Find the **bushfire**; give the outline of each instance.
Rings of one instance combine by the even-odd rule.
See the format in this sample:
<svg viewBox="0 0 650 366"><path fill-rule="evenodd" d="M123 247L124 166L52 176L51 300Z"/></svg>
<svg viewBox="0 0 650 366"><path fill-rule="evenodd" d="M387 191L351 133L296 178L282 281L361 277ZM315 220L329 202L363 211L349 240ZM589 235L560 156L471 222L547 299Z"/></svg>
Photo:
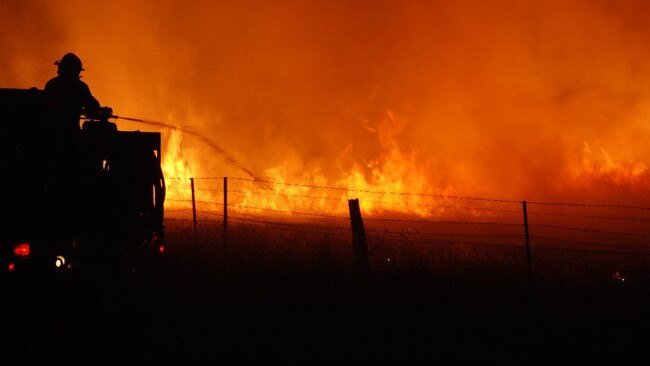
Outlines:
<svg viewBox="0 0 650 366"><path fill-rule="evenodd" d="M647 205L650 200L649 143L650 27L643 17L649 6L643 2L527 1L507 0L478 5L474 2L298 2L191 3L174 0L138 3L73 1L46 4L33 0L0 4L1 36L0 83L6 87L39 87L55 73L51 62L70 50L84 59L84 78L102 104L111 106L120 115L170 122L181 129L164 128L163 170L167 179L169 212L187 206L192 194L190 178L194 178L195 198L207 212L219 212L223 204L223 177L229 177L228 205L239 212L299 212L341 215L347 210L346 200L359 197L364 214L374 216L396 213L427 218L445 217L465 203L448 197L474 197L491 199ZM121 129L157 129L129 121L119 121Z"/></svg>

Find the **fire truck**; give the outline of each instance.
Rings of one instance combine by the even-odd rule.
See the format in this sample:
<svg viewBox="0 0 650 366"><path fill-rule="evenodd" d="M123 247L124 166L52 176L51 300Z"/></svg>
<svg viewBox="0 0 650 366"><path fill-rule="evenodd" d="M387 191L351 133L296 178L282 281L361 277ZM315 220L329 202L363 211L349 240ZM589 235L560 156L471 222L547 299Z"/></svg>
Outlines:
<svg viewBox="0 0 650 366"><path fill-rule="evenodd" d="M164 215L165 183L161 168L161 134L156 132L120 131L112 121L112 109L104 107L98 118L83 120L79 137L73 144L73 154L62 153L61 142L57 140L43 90L32 88L28 89L0 89L0 274L37 270L57 271L95 265L131 265L152 256L161 256L165 248L163 219Z"/></svg>

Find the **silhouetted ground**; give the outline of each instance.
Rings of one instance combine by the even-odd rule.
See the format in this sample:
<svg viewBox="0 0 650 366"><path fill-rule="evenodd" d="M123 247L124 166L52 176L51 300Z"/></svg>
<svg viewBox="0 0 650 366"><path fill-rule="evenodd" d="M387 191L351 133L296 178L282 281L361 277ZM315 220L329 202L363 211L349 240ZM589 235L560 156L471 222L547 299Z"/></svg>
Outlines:
<svg viewBox="0 0 650 366"><path fill-rule="evenodd" d="M111 267L53 275L5 279L2 288L3 315L0 330L3 364L116 364L180 360L183 364L216 363L349 364L395 364L469 362L529 362L608 361L622 365L644 353L647 341L648 286L640 281L582 280L560 276L554 281L546 280L530 290L523 274L513 277L478 275L441 274L412 268L408 270L373 269L367 276L352 272L349 266L325 261L319 265L305 266L269 261L255 266L233 252L229 266L225 266L222 257L206 255L206 251L171 249L159 265L132 270Z"/></svg>

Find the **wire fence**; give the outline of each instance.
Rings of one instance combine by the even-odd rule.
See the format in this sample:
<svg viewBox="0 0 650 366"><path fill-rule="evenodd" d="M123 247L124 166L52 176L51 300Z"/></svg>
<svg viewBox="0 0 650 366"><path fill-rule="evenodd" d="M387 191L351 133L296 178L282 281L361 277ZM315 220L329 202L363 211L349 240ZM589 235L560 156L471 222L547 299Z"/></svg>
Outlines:
<svg viewBox="0 0 650 366"><path fill-rule="evenodd" d="M425 193L395 192L276 181L226 177L173 178L167 178L166 220L191 222L196 232L204 222L222 226L223 234L234 227L256 225L282 231L326 235L352 241L351 219L348 210L348 200L359 199L369 248L391 245L478 248L498 248L522 252L525 247L538 264L546 265L545 258L560 253L580 253L625 256L640 258L650 256L650 207L637 205L569 202L523 201L496 198Z"/></svg>

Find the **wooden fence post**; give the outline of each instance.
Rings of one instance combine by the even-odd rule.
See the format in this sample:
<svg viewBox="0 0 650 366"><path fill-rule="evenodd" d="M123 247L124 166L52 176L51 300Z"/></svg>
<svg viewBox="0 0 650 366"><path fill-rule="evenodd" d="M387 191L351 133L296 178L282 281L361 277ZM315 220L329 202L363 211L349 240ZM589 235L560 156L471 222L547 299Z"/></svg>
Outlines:
<svg viewBox="0 0 650 366"><path fill-rule="evenodd" d="M359 200L357 199L348 200L349 204L349 210L351 222L353 242L354 258L354 264L357 269L363 271L367 271L369 268L369 257L366 242L365 231L360 210Z"/></svg>
<svg viewBox="0 0 650 366"><path fill-rule="evenodd" d="M529 228L528 224L527 205L527 201L522 201L523 209L524 222L525 236L525 245L526 251L527 261L528 281L529 287L532 287L532 283L533 279L532 274L532 265L530 245Z"/></svg>

